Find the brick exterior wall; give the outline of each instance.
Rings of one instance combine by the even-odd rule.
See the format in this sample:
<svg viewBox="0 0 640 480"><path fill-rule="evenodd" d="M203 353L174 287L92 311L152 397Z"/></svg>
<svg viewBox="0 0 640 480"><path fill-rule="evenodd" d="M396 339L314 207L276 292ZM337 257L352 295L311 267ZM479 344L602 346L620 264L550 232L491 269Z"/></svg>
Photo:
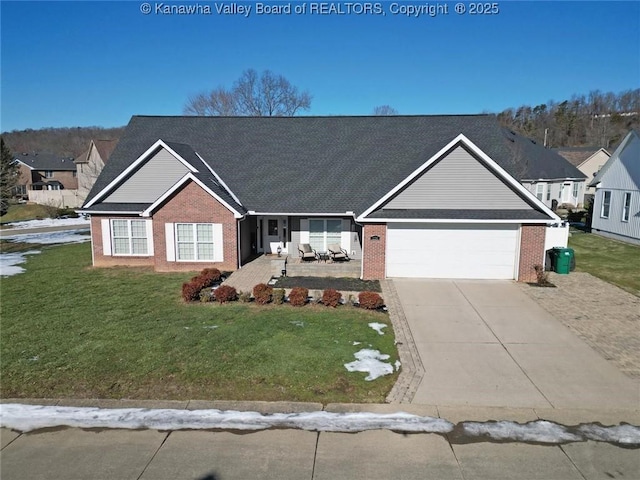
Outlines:
<svg viewBox="0 0 640 480"><path fill-rule="evenodd" d="M133 266L153 266L156 271L164 272L173 271L198 271L208 267L215 267L221 270L233 271L237 269L237 237L236 220L233 215L228 209L193 182L189 182L155 212L152 218L153 222L153 235L154 257L116 256L105 256L103 252L101 223L101 219L122 218L133 218L138 219L142 217L106 216L91 216L92 242L94 266L103 267L120 265ZM221 223L223 227L223 246L224 262L167 262L166 246L165 223Z"/></svg>
<svg viewBox="0 0 640 480"><path fill-rule="evenodd" d="M91 227L93 258L93 267L100 267L125 266L154 266L154 261L153 257L147 256L104 256L102 237L102 229L101 225L103 219L111 220L112 219L138 219L142 218L138 216L133 217L113 216L91 216Z"/></svg>
<svg viewBox="0 0 640 480"><path fill-rule="evenodd" d="M233 271L238 268L237 233L236 220L231 212L194 182L189 182L183 187L176 194L157 210L153 217L153 226L155 261L155 270L160 271L189 271L200 270L207 267L213 267L223 270ZM223 227L223 246L224 262L167 262L165 227L167 222L174 223L221 223Z"/></svg>
<svg viewBox="0 0 640 480"><path fill-rule="evenodd" d="M520 252L518 281L523 282L535 282L537 278L534 268L535 265L543 265L545 252L544 250L546 230L546 225L522 225L521 231L520 248Z"/></svg>
<svg viewBox="0 0 640 480"><path fill-rule="evenodd" d="M363 260L363 279L366 280L384 279L386 271L385 259L386 245L386 236L387 228L386 224L365 224L363 228ZM378 236L380 240L371 240L371 236Z"/></svg>

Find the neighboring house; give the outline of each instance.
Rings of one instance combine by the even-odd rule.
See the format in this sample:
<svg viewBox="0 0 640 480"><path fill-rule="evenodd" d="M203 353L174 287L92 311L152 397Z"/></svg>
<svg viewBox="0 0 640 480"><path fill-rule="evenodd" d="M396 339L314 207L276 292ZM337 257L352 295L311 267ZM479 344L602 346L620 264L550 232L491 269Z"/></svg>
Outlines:
<svg viewBox="0 0 640 480"><path fill-rule="evenodd" d="M592 231L601 235L636 244L640 244L640 137L637 131L631 131L624 139L592 181L590 185L596 188L592 218Z"/></svg>
<svg viewBox="0 0 640 480"><path fill-rule="evenodd" d="M556 151L546 149L550 154L537 156L537 162L525 173L519 177L524 186L548 207L554 209L562 205L577 207L583 205L586 185L586 175L562 157ZM518 154L525 157L522 161L527 162L527 158L537 155L533 152L542 147L534 141L521 137L517 137L516 141Z"/></svg>
<svg viewBox="0 0 640 480"><path fill-rule="evenodd" d="M62 157L51 153L35 152L31 153L14 154L14 159L19 165L19 179L14 191L15 195L36 203L75 207L82 204L77 198L78 181L76 174L76 167L72 158Z"/></svg>
<svg viewBox="0 0 640 480"><path fill-rule="evenodd" d="M587 188L584 193L588 195L595 195L595 187L588 187L595 175L604 165L611 155L606 149L594 147L563 147L554 149L583 173L587 176L586 183Z"/></svg>
<svg viewBox="0 0 640 480"><path fill-rule="evenodd" d="M546 178L546 171L566 161L556 153L500 127L494 115L445 116L307 117L160 117L134 116L80 211L91 215L93 266L132 265L154 267L158 272L199 270L205 265L234 271L256 252L274 253L278 247L296 258L298 243L309 243L317 251L326 251L329 244L338 243L355 259L361 259L362 279L393 277L460 278L535 280L534 265L544 263L546 227L561 222L558 216L518 181L522 178Z"/></svg>
<svg viewBox="0 0 640 480"><path fill-rule="evenodd" d="M78 190L80 197L84 200L88 194L110 156L117 143L117 140L91 140L89 149L77 158L74 161L77 167Z"/></svg>

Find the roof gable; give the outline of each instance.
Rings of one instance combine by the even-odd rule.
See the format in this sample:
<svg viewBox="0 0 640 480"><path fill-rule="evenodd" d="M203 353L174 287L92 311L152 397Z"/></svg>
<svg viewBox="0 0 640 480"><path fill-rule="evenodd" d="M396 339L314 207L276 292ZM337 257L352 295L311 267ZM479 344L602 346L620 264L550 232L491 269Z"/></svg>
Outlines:
<svg viewBox="0 0 640 480"><path fill-rule="evenodd" d="M589 185L604 188L636 190L640 190L640 137L637 132L632 130L627 135Z"/></svg>
<svg viewBox="0 0 640 480"><path fill-rule="evenodd" d="M363 221L370 215L374 218L384 217L384 210L413 210L417 211L458 210L480 210L503 209L521 212L528 210L542 212L544 217L558 220L557 216L472 142L461 134L435 154L406 178L362 213L358 219ZM398 216L396 212L388 218ZM410 213L402 216L412 217Z"/></svg>
<svg viewBox="0 0 640 480"><path fill-rule="evenodd" d="M383 208L396 209L444 208L453 209L482 209L493 208L517 210L531 207L517 193L462 145L457 145L410 182L403 190L397 193L383 205Z"/></svg>
<svg viewBox="0 0 640 480"><path fill-rule="evenodd" d="M188 171L193 172L197 171L186 159L176 152L176 148L193 160L196 152L188 152L185 145L169 144L159 139L107 185L94 195L95 186L90 195L90 199L85 206L89 207L99 200L109 203L150 203L154 201L184 175ZM144 191L136 191L140 188Z"/></svg>

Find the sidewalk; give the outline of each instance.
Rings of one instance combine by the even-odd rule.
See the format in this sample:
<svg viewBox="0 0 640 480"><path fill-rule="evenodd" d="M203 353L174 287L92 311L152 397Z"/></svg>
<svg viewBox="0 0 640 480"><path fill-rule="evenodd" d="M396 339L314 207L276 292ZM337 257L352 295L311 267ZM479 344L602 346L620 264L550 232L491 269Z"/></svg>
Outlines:
<svg viewBox="0 0 640 480"><path fill-rule="evenodd" d="M270 430L255 432L204 431L104 430L99 431L64 428L47 430L22 435L5 429L1 431L0 475L3 480L26 479L128 479L161 480L166 479L219 480L276 479L280 480L319 479L399 479L478 480L517 479L572 480L620 478L640 479L640 451L598 442L571 443L551 446L522 443L493 443L485 441L470 443L454 434L400 434L385 430L378 430L355 433L322 433L298 430ZM423 416L441 417L455 423L465 420L510 420L522 422L543 418L567 425L597 421L606 425L624 422L640 425L640 411L619 412L551 409L515 409L410 405L370 405L330 404L324 410L336 412L366 411L384 413L403 411ZM99 405L106 407L126 406L186 408L231 408L269 413L314 411L319 408L317 404L249 402L176 402L66 401L65 404Z"/></svg>

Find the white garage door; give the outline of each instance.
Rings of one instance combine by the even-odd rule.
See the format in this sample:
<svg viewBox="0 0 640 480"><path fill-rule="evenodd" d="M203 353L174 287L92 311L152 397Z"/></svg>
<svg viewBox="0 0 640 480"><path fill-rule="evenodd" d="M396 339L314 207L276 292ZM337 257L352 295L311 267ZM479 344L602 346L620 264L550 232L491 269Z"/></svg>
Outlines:
<svg viewBox="0 0 640 480"><path fill-rule="evenodd" d="M387 277L450 278L481 279L514 279L519 233L519 225L500 225L408 224L388 224L386 249Z"/></svg>

